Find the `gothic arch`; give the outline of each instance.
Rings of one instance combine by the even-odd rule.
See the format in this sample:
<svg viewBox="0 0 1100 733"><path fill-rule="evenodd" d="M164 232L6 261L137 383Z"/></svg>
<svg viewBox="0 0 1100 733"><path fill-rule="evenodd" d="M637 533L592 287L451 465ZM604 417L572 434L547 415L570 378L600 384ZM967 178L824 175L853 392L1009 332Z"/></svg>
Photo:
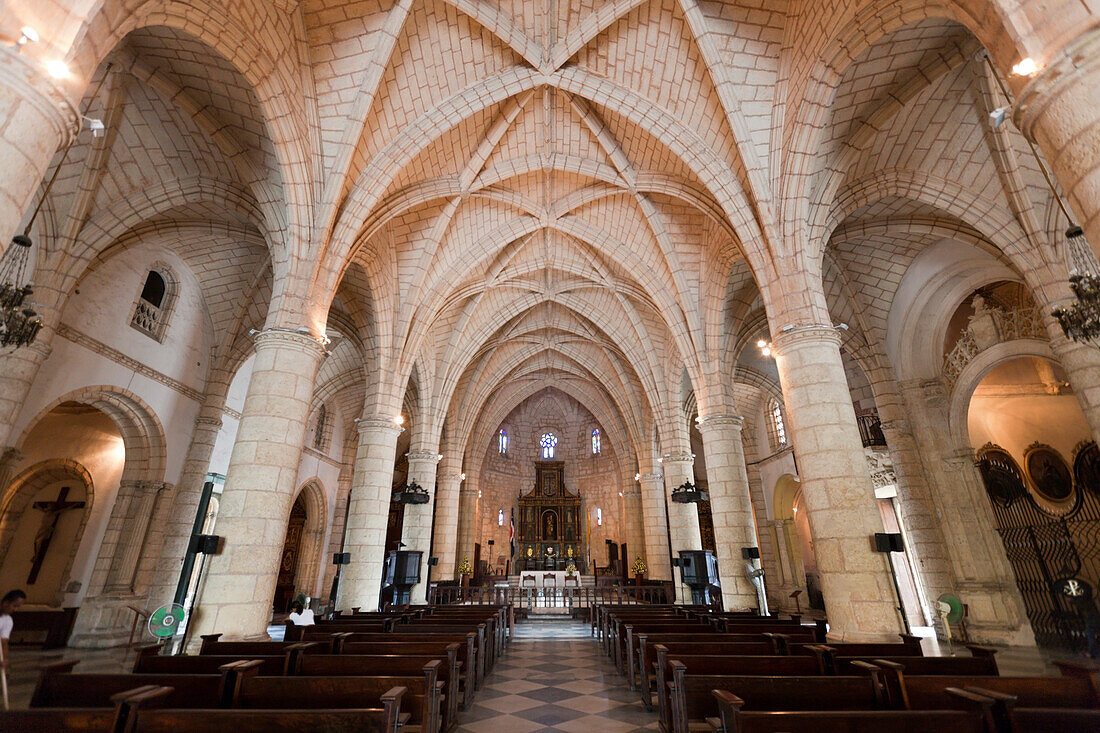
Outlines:
<svg viewBox="0 0 1100 733"><path fill-rule="evenodd" d="M326 494L322 482L316 477L312 477L301 486L295 496L295 501L301 499L306 509L307 517L302 537L299 559L295 575L295 587L308 589L308 595L319 596L325 590L321 587L326 528L328 524L328 511Z"/></svg>

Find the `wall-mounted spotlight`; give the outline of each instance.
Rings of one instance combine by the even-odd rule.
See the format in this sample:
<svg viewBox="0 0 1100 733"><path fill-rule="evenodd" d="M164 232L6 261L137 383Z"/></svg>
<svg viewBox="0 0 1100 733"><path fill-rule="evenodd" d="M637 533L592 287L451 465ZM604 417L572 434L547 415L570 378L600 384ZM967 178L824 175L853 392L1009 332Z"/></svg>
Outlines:
<svg viewBox="0 0 1100 733"><path fill-rule="evenodd" d="M1011 108L1008 106L1003 106L993 110L989 114L990 122L993 128L997 129L1004 123Z"/></svg>
<svg viewBox="0 0 1100 733"><path fill-rule="evenodd" d="M443 458L443 454L439 453L436 457L437 462L442 460Z"/></svg>
<svg viewBox="0 0 1100 733"><path fill-rule="evenodd" d="M1013 75L1029 77L1035 75L1039 70L1039 66L1032 58L1028 57L1023 59L1018 63L1013 66L1011 70Z"/></svg>
<svg viewBox="0 0 1100 733"><path fill-rule="evenodd" d="M764 339L760 339L756 342L756 346L760 349L762 356L766 357L770 357L772 354L772 344Z"/></svg>
<svg viewBox="0 0 1100 733"><path fill-rule="evenodd" d="M84 121L94 138L99 138L105 136L105 125L101 119L95 118L89 118L85 117Z"/></svg>
<svg viewBox="0 0 1100 733"><path fill-rule="evenodd" d="M404 415L399 414L394 416L393 420L395 424L399 425L403 425L405 421Z"/></svg>
<svg viewBox="0 0 1100 733"><path fill-rule="evenodd" d="M70 73L68 65L63 61L54 59L46 62L45 67L48 74L55 79L64 79L69 77Z"/></svg>
<svg viewBox="0 0 1100 733"><path fill-rule="evenodd" d="M466 474L467 473L464 472L460 473L460 479L461 481L465 481L466 479Z"/></svg>
<svg viewBox="0 0 1100 733"><path fill-rule="evenodd" d="M28 43L37 43L39 40L39 35L33 27L25 26L19 30L21 34L19 39L15 42L14 46L18 52L22 47Z"/></svg>
<svg viewBox="0 0 1100 733"><path fill-rule="evenodd" d="M636 481L640 481L641 477L641 475L640 473L636 473L634 477L635 482Z"/></svg>

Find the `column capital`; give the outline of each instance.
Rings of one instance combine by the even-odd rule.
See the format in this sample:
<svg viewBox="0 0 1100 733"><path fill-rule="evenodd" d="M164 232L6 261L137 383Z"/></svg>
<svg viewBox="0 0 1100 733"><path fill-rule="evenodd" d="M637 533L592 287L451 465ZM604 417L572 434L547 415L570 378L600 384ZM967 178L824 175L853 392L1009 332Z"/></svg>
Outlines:
<svg viewBox="0 0 1100 733"><path fill-rule="evenodd" d="M49 77L41 63L30 57L16 52L6 45L0 49L0 84L9 87L39 111L54 127L60 140L59 148L67 147L74 141L81 128L81 117L78 107L64 90Z"/></svg>
<svg viewBox="0 0 1100 733"><path fill-rule="evenodd" d="M816 343L827 343L839 348L841 341L840 331L836 327L826 324L812 324L808 325L786 327L772 338L772 352L778 355L789 349L797 348L802 345Z"/></svg>
<svg viewBox="0 0 1100 733"><path fill-rule="evenodd" d="M1052 103L1074 88L1083 74L1096 70L1100 63L1100 29L1094 28L1073 40L1058 53L1047 60L1045 67L1032 77L1017 96L1013 112L1013 120L1020 132L1031 141L1035 141L1034 129L1037 121Z"/></svg>
<svg viewBox="0 0 1100 733"><path fill-rule="evenodd" d="M695 459L694 455L690 453L681 453L677 454L666 454L662 456L662 460L663 464L676 464L680 463L687 464L693 464Z"/></svg>
<svg viewBox="0 0 1100 733"><path fill-rule="evenodd" d="M641 474L640 479L639 479L642 483L649 482L663 482L663 474L659 472L654 472L652 473Z"/></svg>
<svg viewBox="0 0 1100 733"><path fill-rule="evenodd" d="M437 480L441 483L449 482L460 483L462 474L458 471L453 472L440 473Z"/></svg>
<svg viewBox="0 0 1100 733"><path fill-rule="evenodd" d="M200 427L209 428L215 430L219 430L223 425L223 421L218 417L212 417L199 415L195 420L195 426Z"/></svg>
<svg viewBox="0 0 1100 733"><path fill-rule="evenodd" d="M19 449L13 446L7 447L0 447L0 466L5 465L13 465L22 460L25 456Z"/></svg>
<svg viewBox="0 0 1100 733"><path fill-rule="evenodd" d="M715 431L723 429L727 429L741 431L744 421L744 417L739 415L729 414L708 416L699 420L696 425L701 434L705 435L709 431Z"/></svg>
<svg viewBox="0 0 1100 733"><path fill-rule="evenodd" d="M307 332L302 332L273 328L269 328L252 334L256 351L282 348L293 349L306 353L319 359L327 353L322 342L318 338Z"/></svg>
<svg viewBox="0 0 1100 733"><path fill-rule="evenodd" d="M631 486L623 489L622 494L624 498L632 497L641 495L640 487L636 486Z"/></svg>
<svg viewBox="0 0 1100 733"><path fill-rule="evenodd" d="M357 424L357 429L360 435L367 433L381 433L390 432L397 436L404 431L404 428L394 422L392 418L378 417L369 417L360 419Z"/></svg>
<svg viewBox="0 0 1100 733"><path fill-rule="evenodd" d="M437 452L416 450L418 451L410 451L405 454L409 461L431 461L435 463L439 462L439 455Z"/></svg>

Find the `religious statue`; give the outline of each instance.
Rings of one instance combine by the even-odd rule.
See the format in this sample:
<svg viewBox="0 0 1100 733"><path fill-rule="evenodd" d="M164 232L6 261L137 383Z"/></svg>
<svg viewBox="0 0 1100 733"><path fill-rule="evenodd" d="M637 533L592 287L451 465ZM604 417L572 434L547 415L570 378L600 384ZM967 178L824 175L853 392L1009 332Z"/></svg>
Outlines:
<svg viewBox="0 0 1100 733"><path fill-rule="evenodd" d="M545 539L552 540L557 540L557 535L554 513L547 513L545 521Z"/></svg>

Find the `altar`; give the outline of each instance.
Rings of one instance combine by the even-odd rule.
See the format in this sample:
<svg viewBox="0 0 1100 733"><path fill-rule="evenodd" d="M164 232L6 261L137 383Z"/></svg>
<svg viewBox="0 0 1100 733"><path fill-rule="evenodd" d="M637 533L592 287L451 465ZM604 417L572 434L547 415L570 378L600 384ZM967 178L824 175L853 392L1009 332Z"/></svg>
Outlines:
<svg viewBox="0 0 1100 733"><path fill-rule="evenodd" d="M520 556L516 568L521 571L551 572L562 575L571 564L577 572L585 572L582 538L580 529L581 499L567 490L564 484L564 463L552 461L536 462L536 486L528 493L519 497L519 522L518 533Z"/></svg>
<svg viewBox="0 0 1100 733"><path fill-rule="evenodd" d="M580 577L577 573L569 574L563 571L522 571L520 575L520 588L550 588L561 589L565 587L565 580L568 574L570 587L580 587Z"/></svg>

